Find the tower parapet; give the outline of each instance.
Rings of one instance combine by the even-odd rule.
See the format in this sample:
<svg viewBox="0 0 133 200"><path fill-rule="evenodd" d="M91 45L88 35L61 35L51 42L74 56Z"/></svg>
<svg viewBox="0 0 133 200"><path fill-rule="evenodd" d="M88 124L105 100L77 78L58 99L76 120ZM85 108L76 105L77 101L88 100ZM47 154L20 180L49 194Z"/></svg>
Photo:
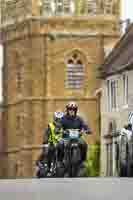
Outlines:
<svg viewBox="0 0 133 200"><path fill-rule="evenodd" d="M47 17L56 16L79 17L77 16L84 17L96 16L98 17L100 15L105 17L103 18L110 17L115 17L119 18L120 16L120 0L35 0L5 0L1 0L1 20L2 24L9 24L18 22L30 17L36 16L37 17Z"/></svg>

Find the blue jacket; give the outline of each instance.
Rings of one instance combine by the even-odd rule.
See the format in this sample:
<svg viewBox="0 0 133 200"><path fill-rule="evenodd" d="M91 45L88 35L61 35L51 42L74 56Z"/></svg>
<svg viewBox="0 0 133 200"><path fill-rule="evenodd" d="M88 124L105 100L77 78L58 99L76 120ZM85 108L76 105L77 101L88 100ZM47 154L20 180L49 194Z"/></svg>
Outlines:
<svg viewBox="0 0 133 200"><path fill-rule="evenodd" d="M64 130L69 129L78 129L83 130L81 129L85 130L88 134L91 134L91 129L89 127L83 120L80 116L71 117L71 116L66 115L62 118L61 123L62 127Z"/></svg>

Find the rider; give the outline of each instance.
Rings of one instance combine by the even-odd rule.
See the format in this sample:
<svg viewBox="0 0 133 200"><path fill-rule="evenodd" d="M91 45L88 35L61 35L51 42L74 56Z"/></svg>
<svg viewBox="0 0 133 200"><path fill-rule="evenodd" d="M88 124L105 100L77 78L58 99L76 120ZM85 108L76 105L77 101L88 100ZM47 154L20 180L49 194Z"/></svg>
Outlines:
<svg viewBox="0 0 133 200"><path fill-rule="evenodd" d="M78 129L82 132L80 133L86 132L87 134L91 134L91 130L90 129L85 123L81 117L77 115L78 107L78 105L74 102L69 102L66 106L66 112L63 118L62 117L61 123L63 130L72 129ZM80 161L84 162L86 160L87 150L87 145L85 141L81 138L79 140L79 144L81 151L81 156L82 160Z"/></svg>
<svg viewBox="0 0 133 200"><path fill-rule="evenodd" d="M123 135L127 136L128 140L130 140L133 134L132 131L132 124L128 123L128 124L124 126L125 127L121 129L120 133L120 137Z"/></svg>
<svg viewBox="0 0 133 200"><path fill-rule="evenodd" d="M59 145L60 147L60 139L62 136L62 128L60 122L60 121L62 118L64 114L63 112L54 112L53 119L54 120L50 123L48 125L47 129L45 131L43 139L43 145L48 144L48 150L47 150L44 148L41 155L40 156L37 162L37 166L38 165L41 163L44 164L42 163L46 163L48 164L48 168L50 171L51 163L51 159L52 161L55 157L55 144L57 144L57 150ZM58 158L60 154L59 150L56 151L58 151L57 158Z"/></svg>

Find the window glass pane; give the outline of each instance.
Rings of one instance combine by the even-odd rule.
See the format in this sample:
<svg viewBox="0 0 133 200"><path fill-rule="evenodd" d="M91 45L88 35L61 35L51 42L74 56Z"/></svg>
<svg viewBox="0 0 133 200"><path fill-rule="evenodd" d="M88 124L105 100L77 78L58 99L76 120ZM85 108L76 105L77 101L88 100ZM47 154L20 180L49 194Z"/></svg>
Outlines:
<svg viewBox="0 0 133 200"><path fill-rule="evenodd" d="M68 89L68 87L71 88L81 88L83 84L84 76L84 68L82 63L80 59L79 59L77 54L74 54L71 59L68 60L66 71L66 78L65 85Z"/></svg>
<svg viewBox="0 0 133 200"><path fill-rule="evenodd" d="M123 77L123 86L124 100L124 104L128 104L128 76L124 74Z"/></svg>
<svg viewBox="0 0 133 200"><path fill-rule="evenodd" d="M115 81L111 81L111 103L112 105L111 106L112 108L116 108L116 82Z"/></svg>
<svg viewBox="0 0 133 200"><path fill-rule="evenodd" d="M113 1L111 0L106 0L104 4L104 13L107 14L112 14L113 12Z"/></svg>
<svg viewBox="0 0 133 200"><path fill-rule="evenodd" d="M97 2L93 0L87 0L87 12L88 14L91 13L95 14L97 11Z"/></svg>
<svg viewBox="0 0 133 200"><path fill-rule="evenodd" d="M52 13L52 9L51 2L48 0L41 0L42 2L41 10L41 14L43 14L43 15Z"/></svg>
<svg viewBox="0 0 133 200"><path fill-rule="evenodd" d="M108 111L110 111L110 82L111 81L107 80L107 89L108 101Z"/></svg>

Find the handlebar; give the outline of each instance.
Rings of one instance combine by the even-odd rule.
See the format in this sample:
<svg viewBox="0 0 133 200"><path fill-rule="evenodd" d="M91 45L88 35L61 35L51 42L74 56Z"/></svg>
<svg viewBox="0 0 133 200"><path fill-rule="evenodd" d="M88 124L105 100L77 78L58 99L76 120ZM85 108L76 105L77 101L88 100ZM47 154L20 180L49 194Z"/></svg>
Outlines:
<svg viewBox="0 0 133 200"><path fill-rule="evenodd" d="M84 130L76 129L67 129L62 132L65 134L66 134L70 132L71 131L79 131L81 135L83 134L87 134L88 132L88 130Z"/></svg>

